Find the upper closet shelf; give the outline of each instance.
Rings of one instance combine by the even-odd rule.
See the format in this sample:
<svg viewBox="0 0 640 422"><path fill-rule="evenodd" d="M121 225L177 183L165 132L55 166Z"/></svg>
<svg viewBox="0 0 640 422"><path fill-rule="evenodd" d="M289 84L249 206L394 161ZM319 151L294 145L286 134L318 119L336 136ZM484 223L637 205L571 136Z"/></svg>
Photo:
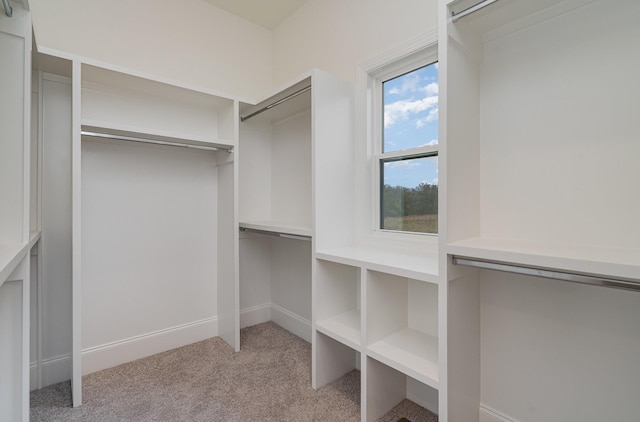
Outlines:
<svg viewBox="0 0 640 422"><path fill-rule="evenodd" d="M248 231L261 232L268 234L280 235L281 237L285 237L289 236L294 237L312 238L312 229L304 226L281 222L271 221L246 221L239 224L240 228Z"/></svg>
<svg viewBox="0 0 640 422"><path fill-rule="evenodd" d="M369 246L351 246L319 251L315 254L318 259L359 267L380 272L438 284L438 256L437 249L421 254L404 250L398 250Z"/></svg>
<svg viewBox="0 0 640 422"><path fill-rule="evenodd" d="M94 138L128 141L164 145L192 147L190 148L209 150L225 150L229 152L233 151L234 145L233 141L227 140L211 140L187 138L175 133L155 131L126 125L119 125L83 119L82 130L82 135Z"/></svg>
<svg viewBox="0 0 640 422"><path fill-rule="evenodd" d="M579 245L556 243L548 243L506 239L473 238L448 244L448 254L465 257L496 261L534 267L549 268L569 272L597 275L604 277L640 280L640 249L624 249L604 248Z"/></svg>
<svg viewBox="0 0 640 422"><path fill-rule="evenodd" d="M28 250L28 243L18 243L14 244L0 244L0 285L2 285L7 279L26 255Z"/></svg>

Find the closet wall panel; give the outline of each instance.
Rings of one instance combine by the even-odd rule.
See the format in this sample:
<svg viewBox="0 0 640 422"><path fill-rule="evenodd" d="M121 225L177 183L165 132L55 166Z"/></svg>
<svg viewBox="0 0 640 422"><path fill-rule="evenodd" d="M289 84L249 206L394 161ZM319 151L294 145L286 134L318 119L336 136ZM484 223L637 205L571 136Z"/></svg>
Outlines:
<svg viewBox="0 0 640 422"><path fill-rule="evenodd" d="M71 322L72 314L71 291L71 106L71 88L70 81L56 76L44 74L42 82L42 132L43 136L42 237L41 241L42 249L42 283L40 303L42 304L42 356L43 360L42 375L43 386L67 380L71 377Z"/></svg>
<svg viewBox="0 0 640 422"><path fill-rule="evenodd" d="M153 352L174 347L176 336L193 336L193 342L216 334L215 317L217 313L216 285L217 273L217 171L215 153L174 147L142 145L123 142L109 142L84 139L82 146L82 243L83 247L82 328L83 374L131 359L149 343L153 343Z"/></svg>

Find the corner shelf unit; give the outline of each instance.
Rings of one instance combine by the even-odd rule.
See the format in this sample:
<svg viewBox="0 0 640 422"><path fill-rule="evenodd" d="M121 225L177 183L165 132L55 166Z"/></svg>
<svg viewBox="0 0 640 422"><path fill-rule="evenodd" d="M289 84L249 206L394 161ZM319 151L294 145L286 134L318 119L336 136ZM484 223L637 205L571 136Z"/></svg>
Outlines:
<svg viewBox="0 0 640 422"><path fill-rule="evenodd" d="M482 281L495 278L494 270L473 271L453 265L452 257L516 266L640 281L640 225L636 224L640 209L640 196L635 195L640 172L635 159L640 153L637 98L640 94L634 70L640 65L640 56L629 51L637 51L639 4L632 0L543 0L537 1L515 0L489 1L439 0L439 23L440 95L447 99L440 109L440 141L446 161L446 238L443 250L449 257L446 270L448 314L448 371L447 404L448 420L477 421L481 395L481 333L480 324ZM590 83L607 80L606 86L594 97Z"/></svg>
<svg viewBox="0 0 640 422"><path fill-rule="evenodd" d="M640 210L640 197L630 194L639 175L635 161L640 149L635 139L640 126L630 113L638 108L633 99L639 91L628 83L635 78L631 69L639 64L637 56L628 53L638 32L629 18L639 8L634 1L618 0L608 3L600 0L526 1L510 0L491 5L452 22L447 5L454 9L462 1L443 2L441 56L445 58L447 108L446 113L449 214L447 252L451 254L616 277L640 279L640 226L635 222ZM606 79L610 82L597 100L612 105L595 117L596 101L586 88L590 80ZM604 21L613 23L595 30L593 24ZM603 53L595 57L594 48Z"/></svg>
<svg viewBox="0 0 640 422"><path fill-rule="evenodd" d="M370 421L380 417L406 397L433 410L437 409L440 384L440 363L441 346L439 338L441 308L437 269L437 256L418 255L405 251L394 251L371 247L352 246L316 252L314 264L314 358L313 377L314 387L318 388L354 369L362 370L362 421Z"/></svg>
<svg viewBox="0 0 640 422"><path fill-rule="evenodd" d="M239 351L237 179L238 172L234 152L238 137L238 101L218 94L175 85L153 77L129 73L125 69L103 67L72 59L73 199L73 367L72 390L74 407L82 403L82 374L113 365L133 356L107 350L103 356L97 356L115 333L99 324L94 307L86 308L101 293L105 301L116 300L128 277L138 277L139 287L129 295L141 294L140 285L152 290L154 282L165 277L157 286L163 293L156 296L164 302L173 293L171 269L181 267L182 275L189 281L181 291L204 290L202 278L216 282L218 335ZM122 183L117 189L106 188L106 193L125 192L134 200L123 202L116 211L130 217L135 222L124 235L101 232L95 226L95 219L107 216L114 233L127 225L115 223L110 214L98 212L94 203L83 206L81 196L90 181L95 189ZM127 254L127 275L103 274L93 256L107 253L108 259L119 259L118 254ZM139 336L158 329L144 319L131 317L138 322L125 336ZM117 236L133 236L121 250L103 250L97 237L118 242ZM204 308L213 307L200 300L193 315L214 316ZM207 330L203 329L185 334L197 341ZM128 171L133 180L127 181L111 173ZM149 189L148 199L140 199L139 189L143 186ZM186 255L180 243L199 246ZM172 256L169 267L159 270L164 264L161 256ZM123 314L142 311L125 306L120 310ZM132 147L133 142L157 145L141 147ZM109 277L112 282L107 288L101 280ZM165 195L177 195L173 205ZM146 241L153 244L153 248L140 247ZM196 233L191 240L186 240L184 234ZM93 326L94 330L88 333L83 324ZM149 262L158 262L157 268L150 268ZM162 182L164 177L170 177L171 183ZM192 149L207 150L196 154ZM165 324L179 324L169 319ZM131 158L134 154L138 158L134 163Z"/></svg>

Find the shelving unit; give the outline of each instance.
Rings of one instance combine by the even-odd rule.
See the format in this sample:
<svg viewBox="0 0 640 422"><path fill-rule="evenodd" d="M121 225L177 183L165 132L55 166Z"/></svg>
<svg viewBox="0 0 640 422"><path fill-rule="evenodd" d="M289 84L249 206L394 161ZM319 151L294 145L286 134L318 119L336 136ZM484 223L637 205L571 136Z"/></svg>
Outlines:
<svg viewBox="0 0 640 422"><path fill-rule="evenodd" d="M546 268L610 278L640 279L640 227L635 220L640 211L640 196L628 194L635 190L640 173L632 158L639 155L637 105L633 98L640 94L633 69L640 65L640 56L631 52L640 33L637 21L640 9L636 2L625 0L604 1L598 0L468 2L463 0L440 0L439 23L440 96L447 100L440 110L440 142L447 172L446 235L448 316L448 419L452 421L477 421L481 395L487 401L487 390L481 390L482 378L480 357L486 345L480 320L487 293L481 293L503 277L491 270L470 270L451 265L452 255L532 268ZM594 81L608 81L595 97L591 88ZM511 274L509 279L526 282L525 276ZM478 4L478 10L466 14L465 9ZM499 390L498 382L492 377L492 384ZM553 400L542 400L548 408ZM532 418L546 419L541 413Z"/></svg>
<svg viewBox="0 0 640 422"><path fill-rule="evenodd" d="M31 180L32 167L38 164L31 161L30 117L31 113L31 59L32 31L29 11L20 4L14 4L12 17L1 15L0 20L0 76L0 126L2 130L0 145L0 372L0 421L29 421L30 315L30 286L31 282L30 241L30 223L32 211Z"/></svg>
<svg viewBox="0 0 640 422"><path fill-rule="evenodd" d="M324 220L317 217L318 195L328 187L337 193L336 184L326 185L350 167L340 167L329 179L323 176L330 171L322 164L326 154L340 155L340 160L349 162L350 122L352 88L349 83L325 72L314 69L266 99L255 104L242 104L240 111L241 117L239 151L240 184L239 189L239 228L245 232L240 241L241 291L246 292L241 298L243 326L270 319L307 340L312 342L312 253L317 244L325 239ZM322 211L323 218L330 216L326 212L335 213L334 209ZM330 231L343 228L340 223Z"/></svg>
<svg viewBox="0 0 640 422"><path fill-rule="evenodd" d="M152 78L74 61L72 78L73 98L73 314L73 406L81 405L81 375L181 345L180 341L197 341L213 335L212 318L217 317L218 335L239 351L237 177L234 149L238 138L238 101L215 94L176 86ZM103 318L106 309L119 308L118 315L107 322ZM169 306L175 311L169 315L156 312ZM136 350L126 347L131 340L138 343ZM133 322L113 328L118 320ZM144 343L151 332L154 341Z"/></svg>
<svg viewBox="0 0 640 422"><path fill-rule="evenodd" d="M638 197L625 194L631 180L637 178L637 167L630 158L639 154L637 143L633 141L639 127L628 114L635 108L628 91L633 76L628 70L637 64L637 58L622 47L634 34L630 20L632 4L621 0L614 6L601 1L536 2L535 6L512 0L502 5L492 5L445 26L447 43L443 43L447 62L447 148L449 172L449 253L488 256L542 264L548 261L556 268L569 270L589 266L589 271L604 275L621 275L636 278L640 275L640 232L633 222L640 209ZM609 63L616 63L614 76L598 101L614 105L595 117L593 110L597 106L587 87L593 78L603 79L613 71ZM607 16L617 26L594 30L590 24L598 16ZM596 59L591 52L599 47L604 53ZM570 37L563 28L572 28ZM571 171L567 171L565 163L571 163ZM591 122L585 121L585 116L592 116Z"/></svg>
<svg viewBox="0 0 640 422"><path fill-rule="evenodd" d="M240 108L239 178L239 228L242 234L240 243L241 289L240 308L243 327L271 320L306 340L311 341L311 241L313 234L311 218L312 214L312 76L306 75L294 83L256 104L242 104Z"/></svg>
<svg viewBox="0 0 640 422"><path fill-rule="evenodd" d="M367 274L367 309L372 309L367 314L367 352L369 356L430 386L437 389L439 385L438 332L438 289L436 284L409 279L370 270Z"/></svg>
<svg viewBox="0 0 640 422"><path fill-rule="evenodd" d="M318 260L316 266L314 298L316 302L315 315L315 329L332 338L356 350L360 350L362 343L361 320L361 268L326 261Z"/></svg>
<svg viewBox="0 0 640 422"><path fill-rule="evenodd" d="M302 235L310 235L312 231L311 217L312 173L311 90L306 91L280 103L285 98L311 85L311 77L307 76L278 93L254 105L243 104L240 110L241 119L274 104L278 104L242 122L240 126L240 174L240 226L268 231Z"/></svg>

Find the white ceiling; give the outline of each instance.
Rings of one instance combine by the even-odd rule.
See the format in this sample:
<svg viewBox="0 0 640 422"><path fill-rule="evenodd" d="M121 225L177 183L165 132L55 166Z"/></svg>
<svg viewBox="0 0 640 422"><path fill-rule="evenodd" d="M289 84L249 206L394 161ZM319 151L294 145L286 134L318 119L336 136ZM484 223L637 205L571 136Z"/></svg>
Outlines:
<svg viewBox="0 0 640 422"><path fill-rule="evenodd" d="M308 0L204 0L229 12L239 16L268 29L273 30L303 4Z"/></svg>

